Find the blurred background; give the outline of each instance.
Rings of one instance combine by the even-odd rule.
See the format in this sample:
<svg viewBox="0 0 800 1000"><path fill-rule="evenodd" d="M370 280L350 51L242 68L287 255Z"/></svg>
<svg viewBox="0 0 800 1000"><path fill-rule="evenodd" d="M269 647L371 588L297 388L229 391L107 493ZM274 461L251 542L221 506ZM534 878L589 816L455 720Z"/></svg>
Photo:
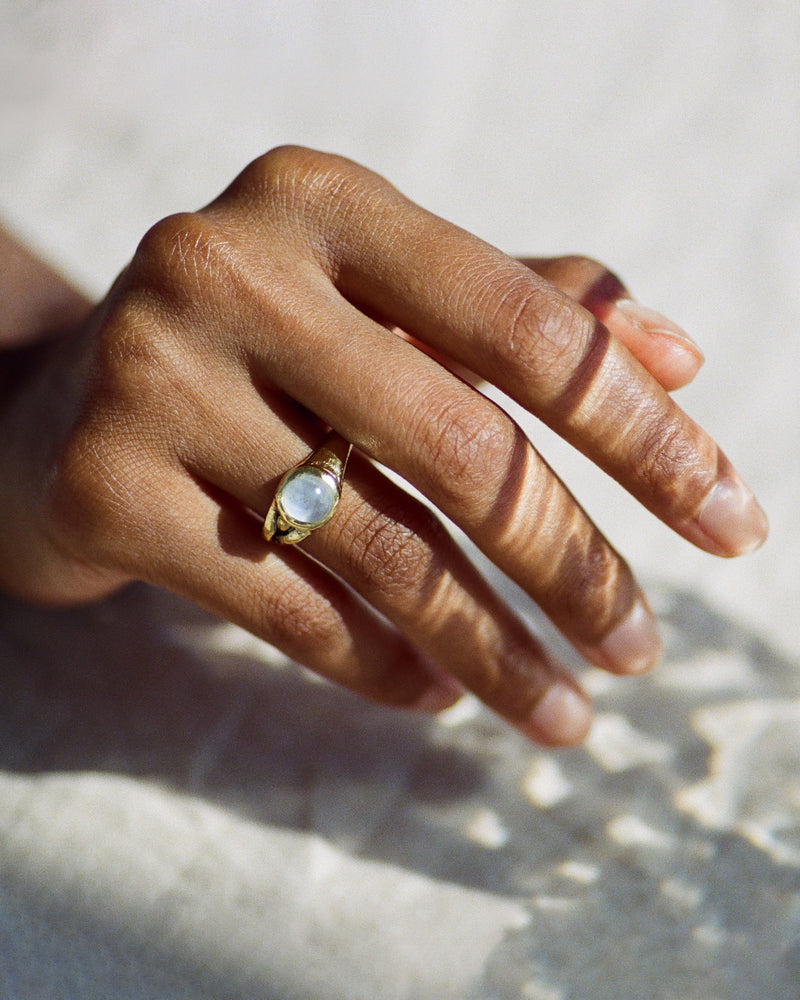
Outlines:
<svg viewBox="0 0 800 1000"><path fill-rule="evenodd" d="M585 674L601 713L586 750L544 755L466 702L439 725L384 713L313 682L255 641L163 595L139 587L98 608L58 614L0 602L0 826L0 996L22 997L352 997L559 1000L770 996L796 1000L800 970L799 571L800 422L795 391L800 354L800 7L790 2L626 3L596 0L570 6L536 0L355 2L229 0L224 3L0 0L0 217L93 296L101 296L154 220L210 201L250 159L290 141L351 156L384 174L413 199L512 253L595 255L618 273L639 299L675 319L701 343L708 364L679 400L713 433L754 488L773 523L764 549L737 562L716 561L680 540L530 419L529 433L643 579L666 623L667 662L651 679L631 683ZM523 613L546 629L522 595L497 579Z"/></svg>

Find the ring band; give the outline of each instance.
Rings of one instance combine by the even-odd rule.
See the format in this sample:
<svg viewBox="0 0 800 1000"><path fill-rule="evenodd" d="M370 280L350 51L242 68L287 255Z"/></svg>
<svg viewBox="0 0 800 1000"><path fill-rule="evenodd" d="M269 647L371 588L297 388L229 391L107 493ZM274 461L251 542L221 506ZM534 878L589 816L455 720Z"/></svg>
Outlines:
<svg viewBox="0 0 800 1000"><path fill-rule="evenodd" d="M331 432L320 446L300 463L287 471L279 483L264 522L263 533L265 540L284 544L295 544L305 539L310 533L328 522L333 515L340 498L343 479L352 445L335 432Z"/></svg>

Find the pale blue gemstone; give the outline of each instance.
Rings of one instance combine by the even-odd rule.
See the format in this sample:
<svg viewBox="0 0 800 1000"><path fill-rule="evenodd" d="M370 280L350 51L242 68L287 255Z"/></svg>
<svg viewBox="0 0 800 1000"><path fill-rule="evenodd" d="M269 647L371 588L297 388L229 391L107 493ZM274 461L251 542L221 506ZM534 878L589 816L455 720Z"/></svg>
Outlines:
<svg viewBox="0 0 800 1000"><path fill-rule="evenodd" d="M307 527L314 526L325 522L331 514L338 500L338 492L332 477L313 467L304 467L291 472L281 487L279 495L279 507L285 518L295 525Z"/></svg>

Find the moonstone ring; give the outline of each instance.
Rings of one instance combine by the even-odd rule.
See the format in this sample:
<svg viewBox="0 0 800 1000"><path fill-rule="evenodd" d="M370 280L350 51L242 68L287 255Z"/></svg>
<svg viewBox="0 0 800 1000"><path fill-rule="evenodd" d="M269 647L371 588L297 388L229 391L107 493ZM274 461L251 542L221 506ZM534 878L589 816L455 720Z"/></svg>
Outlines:
<svg viewBox="0 0 800 1000"><path fill-rule="evenodd" d="M279 484L265 519L263 530L265 539L283 544L294 544L303 540L314 530L329 522L339 501L346 466L352 445L333 431L318 449L284 475Z"/></svg>

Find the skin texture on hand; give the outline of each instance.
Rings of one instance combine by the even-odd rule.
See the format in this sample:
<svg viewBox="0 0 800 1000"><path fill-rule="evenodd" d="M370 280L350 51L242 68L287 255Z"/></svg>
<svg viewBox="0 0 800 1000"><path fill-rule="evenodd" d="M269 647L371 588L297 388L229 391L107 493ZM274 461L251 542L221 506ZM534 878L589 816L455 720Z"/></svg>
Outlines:
<svg viewBox="0 0 800 1000"><path fill-rule="evenodd" d="M621 283L600 264L582 257L519 262L410 202L382 178L342 158L287 146L257 159L205 210L166 218L151 229L103 303L73 334L39 348L1 412L0 497L8 513L0 533L0 585L25 598L63 603L94 599L135 578L170 588L252 631L330 679L386 703L438 710L469 688L529 737L552 746L578 742L587 732L591 709L575 683L472 567L434 513L442 511L532 597L590 662L617 673L639 673L658 660L659 642L651 612L629 568L508 416L469 382L492 382L580 449L682 536L711 552L728 557L754 548L767 534L763 512L714 442L672 400L667 392L692 379L703 359L679 327L631 300ZM329 426L355 445L336 516L296 548L266 544L259 529L281 475L317 446ZM380 471L376 462L395 471L430 501L422 504Z"/></svg>

